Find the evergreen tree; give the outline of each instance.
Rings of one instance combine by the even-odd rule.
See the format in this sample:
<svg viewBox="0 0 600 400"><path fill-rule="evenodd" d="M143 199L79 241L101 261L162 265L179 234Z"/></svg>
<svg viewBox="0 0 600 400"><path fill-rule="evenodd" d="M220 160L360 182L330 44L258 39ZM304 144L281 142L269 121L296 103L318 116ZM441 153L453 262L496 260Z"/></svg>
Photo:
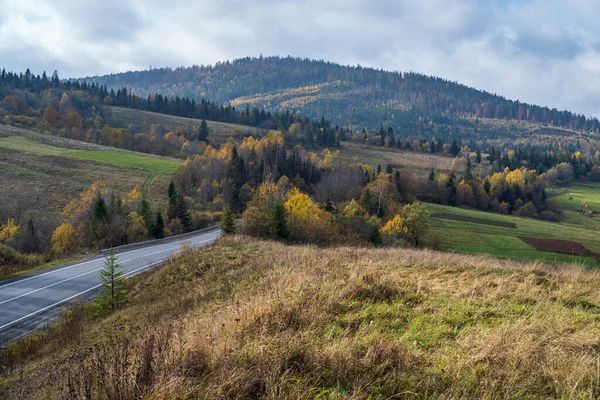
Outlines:
<svg viewBox="0 0 600 400"><path fill-rule="evenodd" d="M429 181L433 182L435 179L435 172L433 168L432 168L429 174L428 179Z"/></svg>
<svg viewBox="0 0 600 400"><path fill-rule="evenodd" d="M275 229L277 237L284 240L288 238L290 233L287 218L286 211L283 203L279 202L274 206L273 213L274 221L275 225Z"/></svg>
<svg viewBox="0 0 600 400"><path fill-rule="evenodd" d="M481 156L481 154L480 149L477 149L476 154L476 158L475 160L477 164L480 164L482 159Z"/></svg>
<svg viewBox="0 0 600 400"><path fill-rule="evenodd" d="M203 119L200 126L198 136L198 140L201 142L206 142L209 134L209 130L205 119Z"/></svg>
<svg viewBox="0 0 600 400"><path fill-rule="evenodd" d="M457 140L453 140L451 144L451 148L450 151L452 155L456 156L459 154L460 150L456 141Z"/></svg>
<svg viewBox="0 0 600 400"><path fill-rule="evenodd" d="M220 223L220 227L224 235L232 235L236 234L236 227L235 218L231 206L227 203L224 207Z"/></svg>
<svg viewBox="0 0 600 400"><path fill-rule="evenodd" d="M167 196L169 200L173 199L177 193L177 189L176 191L175 185L173 181L171 181L168 188Z"/></svg>
<svg viewBox="0 0 600 400"><path fill-rule="evenodd" d="M94 242L100 241L104 241L106 237L106 232L110 219L108 209L105 200L101 197L97 197L94 203L92 213L92 217L90 225L91 231L91 237Z"/></svg>
<svg viewBox="0 0 600 400"><path fill-rule="evenodd" d="M100 275L102 284L102 294L96 299L97 313L99 315L104 315L115 311L126 305L128 299L127 290L124 274L116 256L111 252L106 258L104 264L104 268L100 271Z"/></svg>
<svg viewBox="0 0 600 400"><path fill-rule="evenodd" d="M377 169L377 175L381 174L382 170L381 164L378 164Z"/></svg>
<svg viewBox="0 0 600 400"><path fill-rule="evenodd" d="M149 233L151 231L153 224L152 212L151 209L150 204L147 199L143 197L139 204L138 211L139 215L144 219L145 225Z"/></svg>
<svg viewBox="0 0 600 400"><path fill-rule="evenodd" d="M164 237L164 223L163 219L162 214L159 209L157 212L155 220L152 226L151 235L156 239L160 239Z"/></svg>
<svg viewBox="0 0 600 400"><path fill-rule="evenodd" d="M386 169L386 173L389 174L393 173L393 168L391 164L387 164Z"/></svg>
<svg viewBox="0 0 600 400"><path fill-rule="evenodd" d="M328 212L332 212L336 210L335 209L329 196L327 196L323 209Z"/></svg>

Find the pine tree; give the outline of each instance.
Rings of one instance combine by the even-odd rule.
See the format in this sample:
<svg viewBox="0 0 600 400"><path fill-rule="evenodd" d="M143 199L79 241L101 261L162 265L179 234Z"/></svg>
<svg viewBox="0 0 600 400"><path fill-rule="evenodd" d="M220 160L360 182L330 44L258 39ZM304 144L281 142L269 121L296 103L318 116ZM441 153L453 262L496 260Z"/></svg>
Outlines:
<svg viewBox="0 0 600 400"><path fill-rule="evenodd" d="M220 225L221 231L222 229L223 234L227 235L231 235L236 234L236 227L235 218L232 210L230 205L226 204L223 210Z"/></svg>
<svg viewBox="0 0 600 400"><path fill-rule="evenodd" d="M456 141L457 140L453 140L451 144L451 148L450 150L452 155L456 156L459 154L460 150Z"/></svg>
<svg viewBox="0 0 600 400"><path fill-rule="evenodd" d="M171 181L168 188L167 196L169 200L173 199L177 193L177 189L176 191L175 185L173 181Z"/></svg>
<svg viewBox="0 0 600 400"><path fill-rule="evenodd" d="M140 216L144 219L145 225L148 231L151 231L153 225L152 214L150 204L146 198L144 196L140 202L138 212Z"/></svg>
<svg viewBox="0 0 600 400"><path fill-rule="evenodd" d="M159 209L159 211L157 211L156 218L152 226L151 235L156 239L160 239L164 237L164 223L163 219L162 214Z"/></svg>
<svg viewBox="0 0 600 400"><path fill-rule="evenodd" d="M286 211L283 203L279 202L275 206L273 210L273 214L275 226L275 230L278 238L286 240L289 236L290 232L287 219Z"/></svg>
<svg viewBox="0 0 600 400"><path fill-rule="evenodd" d="M378 164L377 169L377 175L381 174L382 170L381 164Z"/></svg>
<svg viewBox="0 0 600 400"><path fill-rule="evenodd" d="M100 275L102 284L102 292L96 301L98 309L97 315L104 315L115 311L126 305L128 299L127 290L124 274L118 261L118 259L112 251L106 258L104 264L104 268L100 271Z"/></svg>
<svg viewBox="0 0 600 400"><path fill-rule="evenodd" d="M94 203L92 213L92 217L90 225L91 231L91 237L94 242L104 240L106 236L106 229L110 221L110 218L107 206L105 200L101 197L97 197Z"/></svg>
<svg viewBox="0 0 600 400"><path fill-rule="evenodd" d="M431 169L430 174L429 172L428 180L432 182L435 180L435 173L434 169Z"/></svg>
<svg viewBox="0 0 600 400"><path fill-rule="evenodd" d="M331 212L335 211L335 209L329 196L327 196L323 209L326 211L331 213Z"/></svg>
<svg viewBox="0 0 600 400"><path fill-rule="evenodd" d="M480 164L482 159L481 157L481 153L479 149L477 149L476 154L476 158L475 160L477 164Z"/></svg>
<svg viewBox="0 0 600 400"><path fill-rule="evenodd" d="M206 120L203 119L200 126L198 136L198 140L202 142L206 142L209 134L209 130L207 125Z"/></svg>
<svg viewBox="0 0 600 400"><path fill-rule="evenodd" d="M391 164L387 164L386 169L386 173L389 174L393 173L393 168Z"/></svg>

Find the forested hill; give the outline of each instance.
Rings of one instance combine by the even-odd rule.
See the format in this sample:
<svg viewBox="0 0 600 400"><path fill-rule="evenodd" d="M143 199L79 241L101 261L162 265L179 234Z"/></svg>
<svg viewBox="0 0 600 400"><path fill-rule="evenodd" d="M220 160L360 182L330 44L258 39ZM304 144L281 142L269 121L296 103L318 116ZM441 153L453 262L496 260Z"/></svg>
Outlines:
<svg viewBox="0 0 600 400"><path fill-rule="evenodd" d="M189 97L198 101L203 98L219 102L228 102L237 108L256 106L276 111L295 110L311 118L319 118L323 116L340 125L371 129L388 126L417 133L416 125L425 118L437 123L447 123L448 119L466 116L518 120L579 130L598 130L600 125L597 119L588 119L583 115L519 102L443 79L410 72L391 72L356 66L343 66L329 62L287 57L261 57L240 59L207 66L197 66L173 69L165 68L109 75L84 79L114 88L126 87L139 96L145 97L155 93L171 96Z"/></svg>

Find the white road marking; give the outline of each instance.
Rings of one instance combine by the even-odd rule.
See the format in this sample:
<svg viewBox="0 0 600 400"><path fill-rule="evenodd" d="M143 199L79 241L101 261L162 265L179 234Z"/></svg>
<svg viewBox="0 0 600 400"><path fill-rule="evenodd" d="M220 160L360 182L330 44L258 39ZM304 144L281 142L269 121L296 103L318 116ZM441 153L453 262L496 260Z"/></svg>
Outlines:
<svg viewBox="0 0 600 400"><path fill-rule="evenodd" d="M105 257L101 257L95 259L86 261L81 263L66 267L60 268L55 270L40 274L35 275L28 278L21 279L2 285L0 285L0 289L20 283L47 275L74 268L83 265L96 261L106 258ZM148 247L136 249L121 253L117 254L121 256L132 253L141 250L148 249ZM186 240L182 240L182 241L167 243L161 245L153 246L155 247L167 245L175 243L180 243ZM209 235L214 232L209 232L209 233L197 236L195 237L198 238Z"/></svg>
<svg viewBox="0 0 600 400"><path fill-rule="evenodd" d="M81 292L31 313L27 315L0 326L0 330L38 314L75 298L102 286L101 284L98 284ZM166 258L161 260L126 273L122 276L128 276L142 270L147 269L155 265L165 262ZM2 304L38 291L72 279L75 279L76 277L72 277L59 282L55 283L43 288L37 289L24 295L21 295L11 299L2 302ZM121 262L127 262L152 255L161 253L167 251L174 250L178 247L176 245L175 247L148 254ZM211 242L214 238L200 241L194 241L195 245ZM77 277L91 273L100 270L101 268L77 276ZM74 267L74 266L62 268L62 270ZM120 254L127 254L133 252L131 251ZM18 281L21 282L31 278L29 278ZM195 238L199 238L207 235L202 235ZM97 259L86 262L86 263L98 260ZM83 266L84 263L78 264ZM1 290L4 286L0 286Z"/></svg>
<svg viewBox="0 0 600 400"><path fill-rule="evenodd" d="M9 326L28 318L66 302L86 293L90 291L98 288L102 286L102 284L94 286L62 300L31 313L25 316L19 318L1 326L0 325L0 330L1 330ZM147 266L142 267L123 275L125 276L130 275L141 270L149 268L162 262L165 260L161 260L161 261L151 264Z"/></svg>

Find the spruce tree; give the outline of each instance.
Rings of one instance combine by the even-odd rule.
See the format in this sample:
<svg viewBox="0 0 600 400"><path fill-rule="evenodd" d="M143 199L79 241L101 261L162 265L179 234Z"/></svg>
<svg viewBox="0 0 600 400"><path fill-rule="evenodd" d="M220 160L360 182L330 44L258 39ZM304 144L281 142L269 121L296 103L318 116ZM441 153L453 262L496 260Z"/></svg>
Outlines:
<svg viewBox="0 0 600 400"><path fill-rule="evenodd" d="M125 306L128 300L126 282L120 265L113 251L106 257L104 264L104 268L100 271L100 275L102 284L102 294L96 299L96 304L98 308L98 315L104 315L115 311Z"/></svg>
<svg viewBox="0 0 600 400"><path fill-rule="evenodd" d="M164 221L162 215L163 214L159 211L161 210L157 211L156 218L152 226L152 230L151 232L152 236L156 239L160 239L164 237Z"/></svg>
<svg viewBox="0 0 600 400"><path fill-rule="evenodd" d="M198 140L201 142L206 142L209 134L209 130L207 125L206 120L203 119L200 126L198 136Z"/></svg>
<svg viewBox="0 0 600 400"><path fill-rule="evenodd" d="M173 199L177 193L177 189L176 191L175 185L173 181L171 181L168 188L167 196L169 200Z"/></svg>
<svg viewBox="0 0 600 400"><path fill-rule="evenodd" d="M460 150L456 141L457 140L453 140L451 144L451 148L450 150L452 155L456 156L459 154Z"/></svg>
<svg viewBox="0 0 600 400"><path fill-rule="evenodd" d="M221 219L220 226L221 229L224 235L231 235L236 234L236 227L235 218L231 206L227 203L224 207Z"/></svg>
<svg viewBox="0 0 600 400"><path fill-rule="evenodd" d="M393 173L393 168L391 164L387 164L386 169L386 173L389 174Z"/></svg>
<svg viewBox="0 0 600 400"><path fill-rule="evenodd" d="M476 154L476 160L475 160L477 164L480 164L482 160L481 155L481 153L479 149L477 149Z"/></svg>
<svg viewBox="0 0 600 400"><path fill-rule="evenodd" d="M288 238L290 233L288 224L287 219L286 211L284 206L282 202L278 202L275 206L273 210L273 214L275 225L276 234L279 239L284 239L284 240Z"/></svg>
<svg viewBox="0 0 600 400"><path fill-rule="evenodd" d="M153 224L152 212L151 209L150 204L146 198L144 196L140 202L138 211L140 216L143 218L147 229L150 232L152 228Z"/></svg>

